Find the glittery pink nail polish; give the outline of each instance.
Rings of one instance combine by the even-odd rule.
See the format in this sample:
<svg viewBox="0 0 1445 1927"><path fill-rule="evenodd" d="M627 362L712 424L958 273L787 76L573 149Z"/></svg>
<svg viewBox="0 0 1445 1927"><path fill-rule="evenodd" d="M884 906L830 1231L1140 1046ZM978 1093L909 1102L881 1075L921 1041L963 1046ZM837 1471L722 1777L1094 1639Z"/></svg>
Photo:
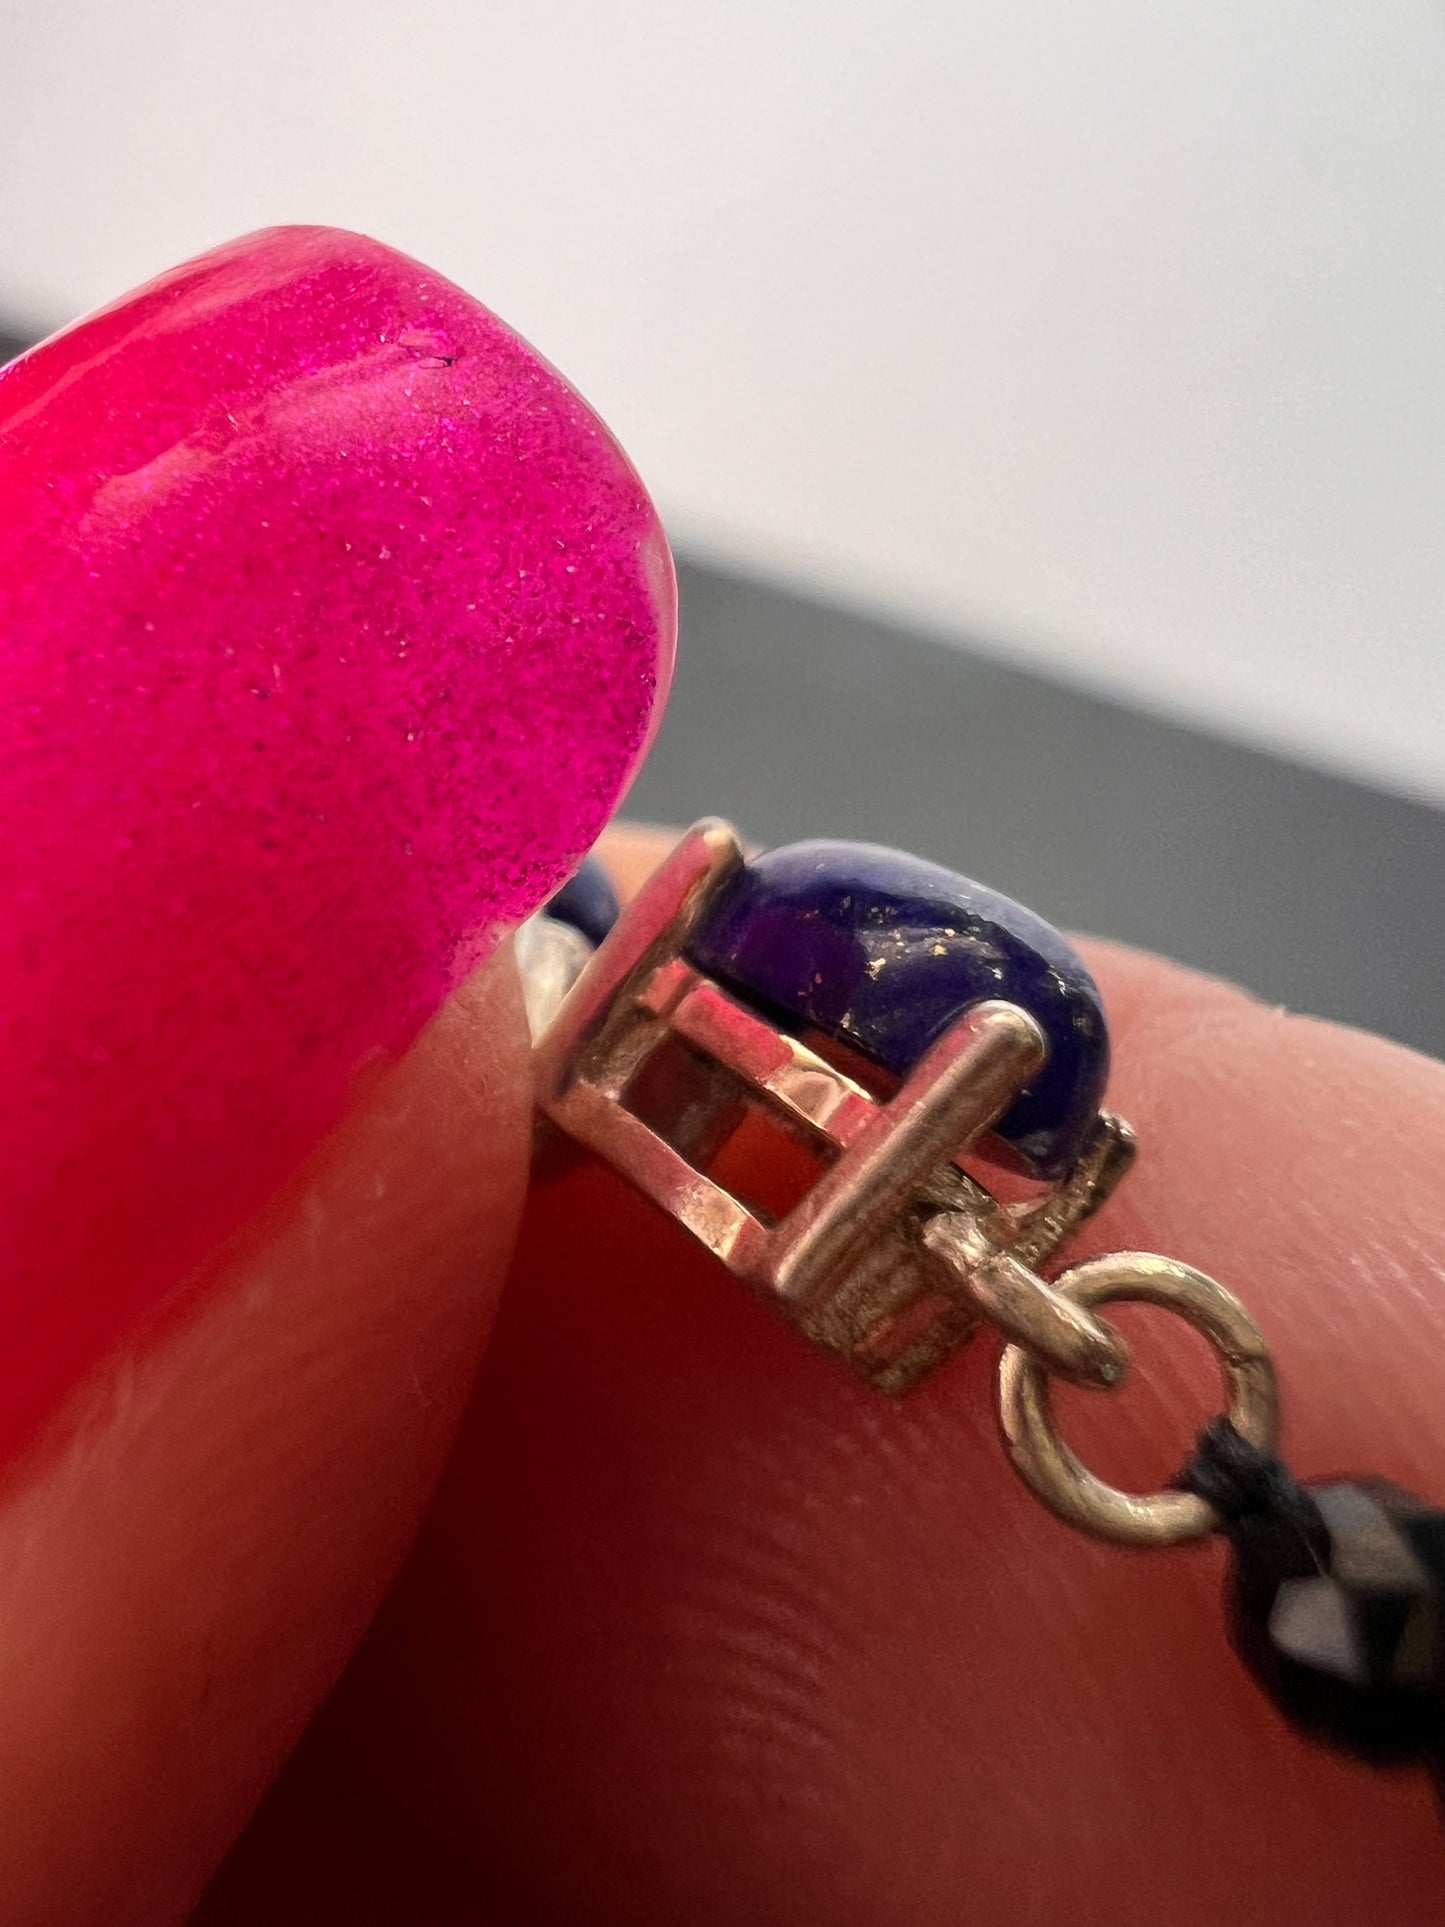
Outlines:
<svg viewBox="0 0 1445 1927"><path fill-rule="evenodd" d="M44 345L0 377L0 1449L12 1446L73 1380L250 1213L340 1116L359 1067L405 1046L497 924L531 910L595 838L636 764L670 665L676 605L668 550L643 487L606 430L554 371L485 310L446 281L370 240L322 229L285 229L252 236L184 265Z"/></svg>

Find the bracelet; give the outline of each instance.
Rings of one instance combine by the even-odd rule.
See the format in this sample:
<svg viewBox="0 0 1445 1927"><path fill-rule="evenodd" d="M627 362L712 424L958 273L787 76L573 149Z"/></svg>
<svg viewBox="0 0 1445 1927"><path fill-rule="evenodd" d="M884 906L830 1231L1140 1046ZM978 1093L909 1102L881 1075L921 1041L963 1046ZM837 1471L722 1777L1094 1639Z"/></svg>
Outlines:
<svg viewBox="0 0 1445 1927"><path fill-rule="evenodd" d="M817 840L749 858L729 826L705 820L690 831L622 913L594 859L517 936L534 1035L538 1117L614 1167L810 1340L887 1394L905 1395L986 1325L1003 1338L995 1386L1000 1433L1014 1469L1048 1509L1083 1532L1124 1545L1161 1548L1220 1534L1232 1548L1226 1603L1231 1642L1254 1676L1298 1730L1381 1763L1445 1761L1445 1511L1373 1477L1300 1484L1275 1454L1279 1394L1267 1344L1245 1306L1219 1283L1178 1260L1133 1251L1091 1259L1048 1279L1041 1272L1128 1172L1137 1148L1130 1126L1102 1106L1110 1056L1100 992L1066 938L1020 905L929 862L873 846ZM1059 1436L1049 1394L1053 1378L1106 1390L1123 1382L1129 1353L1105 1308L1129 1300L1171 1311L1205 1336L1220 1366L1227 1402L1169 1489L1139 1495L1105 1484Z"/></svg>

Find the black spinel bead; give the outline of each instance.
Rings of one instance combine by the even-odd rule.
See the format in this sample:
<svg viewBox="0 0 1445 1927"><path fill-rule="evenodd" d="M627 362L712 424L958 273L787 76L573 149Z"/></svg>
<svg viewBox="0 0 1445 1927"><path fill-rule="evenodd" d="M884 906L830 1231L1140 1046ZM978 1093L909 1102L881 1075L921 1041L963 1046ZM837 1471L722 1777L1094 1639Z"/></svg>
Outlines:
<svg viewBox="0 0 1445 1927"><path fill-rule="evenodd" d="M1432 1755L1438 1761L1445 1730L1445 1513L1385 1481L1364 1479L1294 1488L1312 1508L1314 1517L1255 1511L1235 1518L1228 1528L1234 1551L1231 1591L1232 1637L1241 1657L1292 1722L1315 1736L1379 1761Z"/></svg>

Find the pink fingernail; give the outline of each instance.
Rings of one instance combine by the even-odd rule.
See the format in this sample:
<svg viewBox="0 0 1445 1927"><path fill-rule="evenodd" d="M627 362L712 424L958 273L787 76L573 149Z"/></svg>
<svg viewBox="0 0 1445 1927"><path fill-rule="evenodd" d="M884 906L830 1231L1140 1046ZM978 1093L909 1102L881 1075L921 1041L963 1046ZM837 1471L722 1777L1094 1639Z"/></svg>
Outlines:
<svg viewBox="0 0 1445 1927"><path fill-rule="evenodd" d="M595 416L551 368L470 297L412 261L357 235L297 227L251 236L184 265L56 338L0 375L0 1061L0 1450L12 1446L85 1369L258 1205L340 1116L360 1065L404 1048L497 924L530 912L596 837L637 763L669 669L676 616L671 559L639 478Z"/></svg>

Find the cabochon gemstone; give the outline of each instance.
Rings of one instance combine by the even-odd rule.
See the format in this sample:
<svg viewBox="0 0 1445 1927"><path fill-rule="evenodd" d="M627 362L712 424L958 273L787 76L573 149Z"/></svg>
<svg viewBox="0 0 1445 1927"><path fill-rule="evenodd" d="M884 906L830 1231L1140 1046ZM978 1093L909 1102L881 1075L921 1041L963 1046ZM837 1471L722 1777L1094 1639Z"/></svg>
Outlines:
<svg viewBox="0 0 1445 1927"><path fill-rule="evenodd" d="M1004 998L1030 1011L1049 1046L1046 1064L997 1125L996 1132L1039 1178L1057 1178L1070 1168L1099 1109L1108 1074L1107 1032L1099 992L1078 955L1057 931L1020 905L933 863L879 846L818 840L782 847L747 864L721 894L687 947L689 962L792 1029L813 1028L849 1046L901 1077L966 1008L988 998Z"/></svg>
<svg viewBox="0 0 1445 1927"><path fill-rule="evenodd" d="M545 905L546 915L575 929L594 946L600 945L618 919L620 908L616 893L605 869L597 858L590 855L583 860L576 872Z"/></svg>

